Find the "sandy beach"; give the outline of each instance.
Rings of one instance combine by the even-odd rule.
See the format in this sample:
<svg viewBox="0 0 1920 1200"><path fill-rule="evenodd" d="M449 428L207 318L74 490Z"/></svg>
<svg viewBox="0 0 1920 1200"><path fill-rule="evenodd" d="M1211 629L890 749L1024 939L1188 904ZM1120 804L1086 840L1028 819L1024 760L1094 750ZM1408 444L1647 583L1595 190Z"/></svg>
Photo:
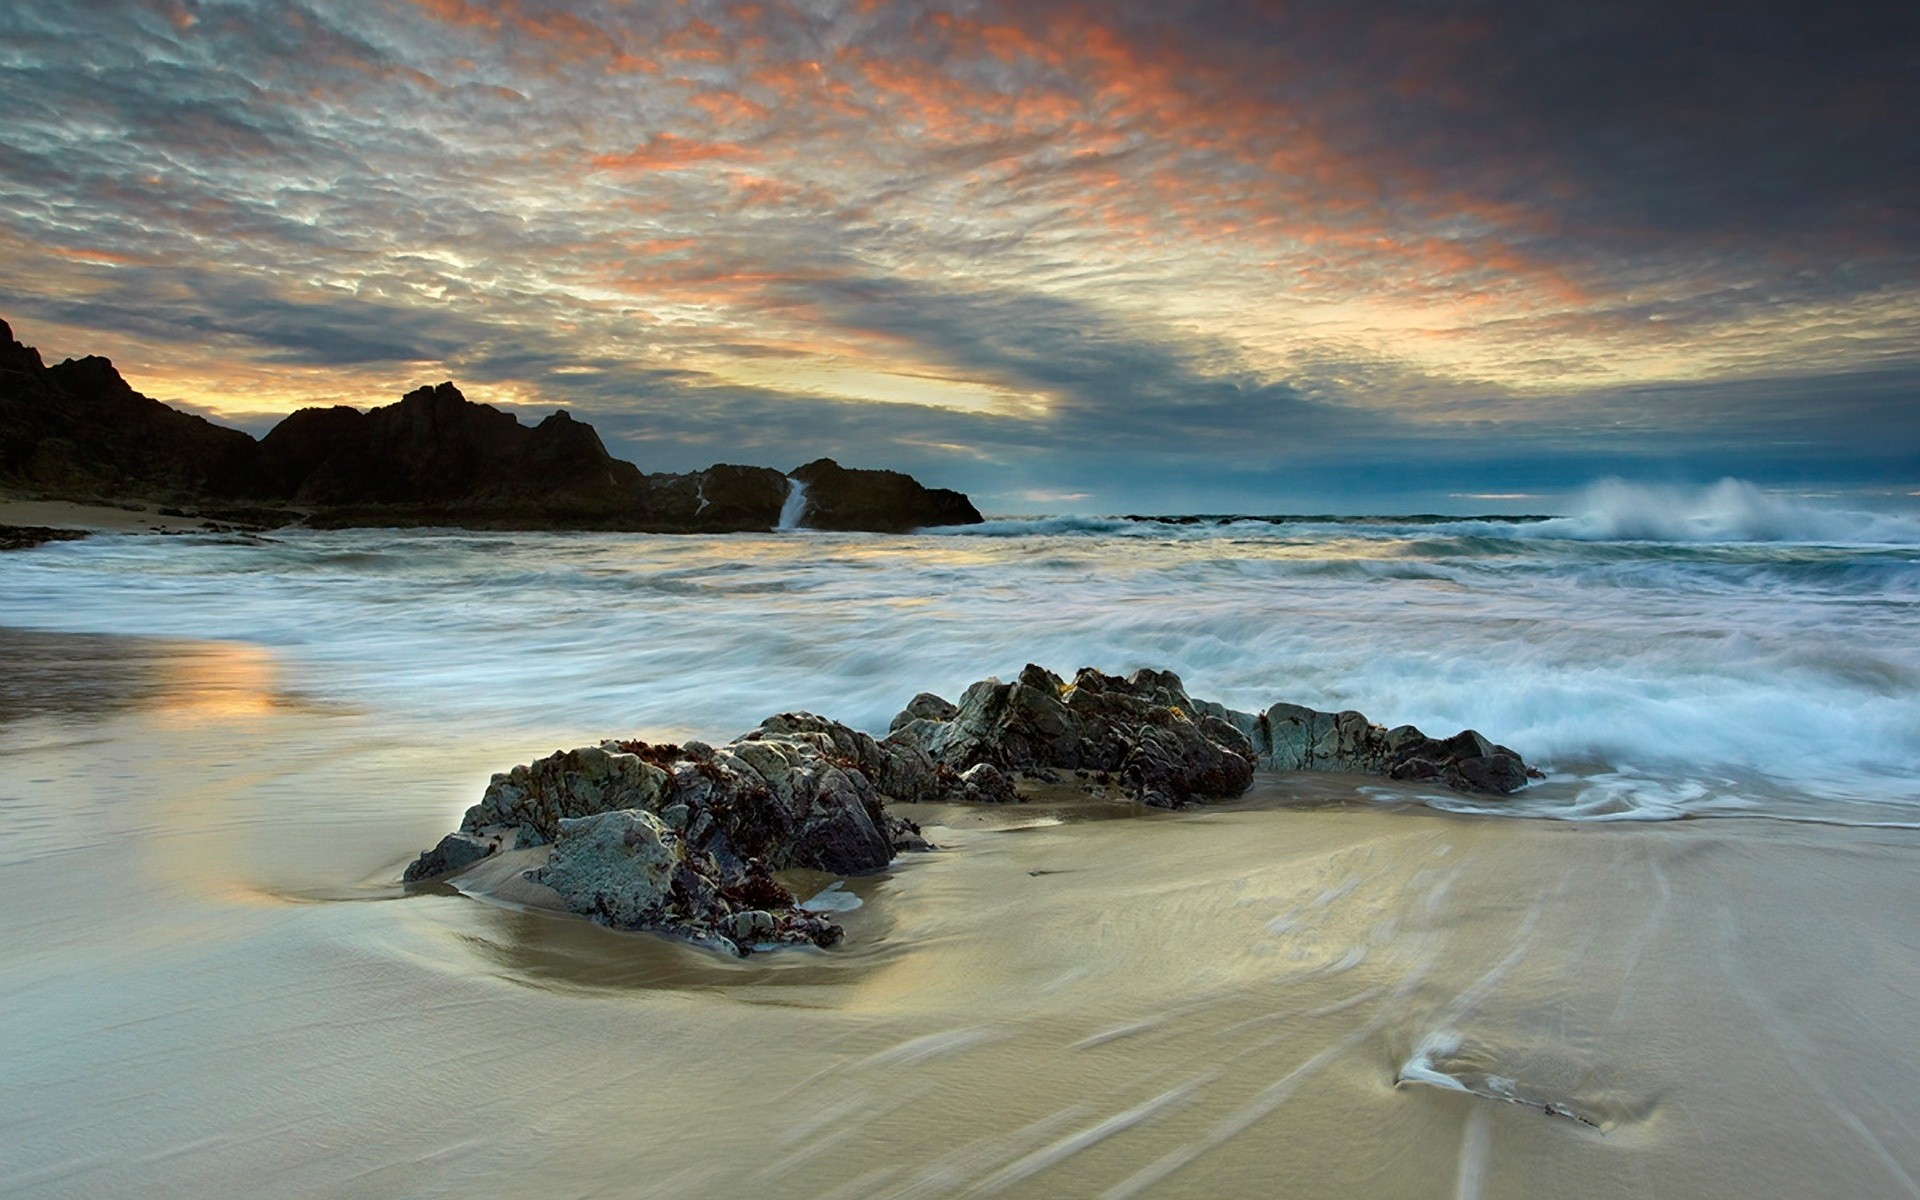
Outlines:
<svg viewBox="0 0 1920 1200"><path fill-rule="evenodd" d="M158 510L163 505L132 502L125 505L84 504L70 501L29 499L0 493L0 526L41 527L103 533L197 532L204 528L203 518L162 515Z"/></svg>
<svg viewBox="0 0 1920 1200"><path fill-rule="evenodd" d="M11 832L0 862L0 949L11 966L0 986L0 1151L8 1195L243 1194L253 1196L1146 1196L1295 1195L1784 1197L1914 1195L1920 1140L1910 1100L1920 956L1909 922L1918 834L1734 819L1603 826L1454 816L1357 796L1350 780L1270 778L1233 805L1171 816L1044 805L916 812L943 849L844 885L845 946L731 960L685 945L435 889L403 896L398 869L469 803L492 770L549 748L539 735L418 742L361 713L290 695L271 655L238 645L5 633L0 743Z"/></svg>

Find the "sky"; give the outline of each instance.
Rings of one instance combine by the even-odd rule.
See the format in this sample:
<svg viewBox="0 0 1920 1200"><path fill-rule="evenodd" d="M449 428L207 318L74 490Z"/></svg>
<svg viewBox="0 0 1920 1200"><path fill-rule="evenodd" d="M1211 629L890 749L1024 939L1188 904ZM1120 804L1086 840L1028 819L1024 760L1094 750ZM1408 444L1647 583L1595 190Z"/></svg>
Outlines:
<svg viewBox="0 0 1920 1200"><path fill-rule="evenodd" d="M644 470L685 470L724 460L790 468L821 454L968 490L988 512L1552 511L1556 497L1601 475L1674 482L1736 476L1779 489L1892 497L1920 495L1920 7L1913 4L1357 0L876 3L872 0L6 0L0 7L0 314L50 358L105 353L145 393L256 431L304 404L375 405L440 379L532 419L566 406Z"/></svg>

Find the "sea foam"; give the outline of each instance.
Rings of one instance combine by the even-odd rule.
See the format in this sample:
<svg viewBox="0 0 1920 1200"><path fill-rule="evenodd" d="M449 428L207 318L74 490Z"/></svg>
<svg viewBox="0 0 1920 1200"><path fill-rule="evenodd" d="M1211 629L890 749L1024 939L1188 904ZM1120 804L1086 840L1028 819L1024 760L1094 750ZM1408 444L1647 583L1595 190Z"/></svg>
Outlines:
<svg viewBox="0 0 1920 1200"><path fill-rule="evenodd" d="M369 530L285 531L263 545L216 537L103 537L39 548L0 563L0 609L7 624L40 629L232 640L270 648L288 691L368 711L425 742L446 722L581 740L625 734L726 741L774 711L809 709L876 732L918 691L948 695L989 674L1009 678L1030 660L1065 675L1086 664L1117 673L1148 666L1179 671L1192 692L1250 711L1281 700L1431 729L1475 728L1548 768L1553 777L1499 810L1596 821L1748 812L1883 823L1920 817L1920 561L1895 524L1774 502L1739 484L1686 493L1665 527L1682 540L1600 539L1653 529L1635 517L1657 493L1601 484L1581 512L1553 523L1368 522L1183 524L1078 518L991 527L985 537L825 534L720 537ZM1722 533L1799 535L1789 540L1704 540L1710 511ZM1809 537L1838 529L1863 540Z"/></svg>

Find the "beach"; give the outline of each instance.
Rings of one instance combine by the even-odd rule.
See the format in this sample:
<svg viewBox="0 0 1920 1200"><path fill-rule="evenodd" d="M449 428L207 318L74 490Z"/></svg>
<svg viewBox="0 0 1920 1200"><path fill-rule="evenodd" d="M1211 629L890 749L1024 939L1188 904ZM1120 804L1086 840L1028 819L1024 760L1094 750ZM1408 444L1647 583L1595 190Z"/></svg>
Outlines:
<svg viewBox="0 0 1920 1200"><path fill-rule="evenodd" d="M1887 634L1849 660L1801 635L1787 599L1748 603L1729 583L1830 551L1685 551L1659 592L1618 546L1499 549L1497 564L1429 570L1437 534L1332 553L1276 545L1175 532L954 538L624 539L340 531L245 547L213 538L101 538L28 550L0 567L11 625L0 637L0 804L10 819L0 867L0 1191L11 1196L1202 1196L1243 1195L1800 1197L1917 1195L1920 945L1911 922L1920 839L1874 723L1901 712L1911 639ZM730 737L771 711L806 706L883 731L888 708L1019 650L1113 662L1118 642L1182 672L1198 694L1327 701L1344 678L1382 719L1459 720L1518 746L1549 775L1510 807L1370 777L1264 773L1240 800L1167 814L1118 801L906 808L939 847L870 877L790 877L847 928L841 946L733 957L434 885L407 893L399 874L508 765L612 735ZM1518 702L1475 691L1481 667L1510 677L1544 644L1496 622L1575 626L1552 582L1577 554L1630 581L1553 646L1559 673L1654 678L1623 633L1659 611L1686 664L1645 687L1694 765L1609 751L1634 725L1554 742L1561 715L1497 721ZM1726 704L1741 664L1705 670L1684 610L1764 651L1769 627L1829 668L1826 699L1855 686L1854 730L1796 779L1722 728L1675 726L1674 714ZM1906 628L1897 552L1860 549L1799 596L1839 637ZM1394 656L1423 641L1450 663L1430 689ZM1207 657L1254 604L1292 615ZM1058 608L1008 622L1026 595L1066 587ZM1340 649L1332 632L1368 624L1369 643ZM1875 574L1851 611L1834 594Z"/></svg>

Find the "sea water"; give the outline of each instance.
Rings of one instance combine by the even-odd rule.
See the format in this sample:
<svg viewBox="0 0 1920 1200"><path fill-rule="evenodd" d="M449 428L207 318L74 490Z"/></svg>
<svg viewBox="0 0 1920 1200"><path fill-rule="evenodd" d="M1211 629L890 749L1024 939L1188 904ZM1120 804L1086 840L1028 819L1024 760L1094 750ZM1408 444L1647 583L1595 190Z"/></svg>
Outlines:
<svg viewBox="0 0 1920 1200"><path fill-rule="evenodd" d="M1688 493L1603 489L1572 516L1547 520L1035 519L895 538L796 531L736 538L381 530L91 539L0 557L0 693L0 1193L35 1200L171 1195L294 1198L608 1196L713 1200L1239 1196L1920 1197L1913 907L1920 801L1913 786L1916 529L1894 518L1791 506L1735 485ZM848 931L840 946L735 957L398 879L405 862L452 827L495 769L608 735L731 737L778 709L808 708L879 732L909 697L1025 664L1175 668L1194 692L1250 709L1283 699L1449 732L1467 724L1522 751L1551 775L1507 801L1347 776L1270 775L1239 801L1170 814L1125 805L909 806L939 848L854 880L794 873Z"/></svg>
<svg viewBox="0 0 1920 1200"><path fill-rule="evenodd" d="M727 740L773 712L806 709L876 732L918 691L954 696L970 682L1037 663L1055 671L1174 669L1192 694L1255 711L1280 700L1448 734L1467 726L1518 750L1550 776L1521 800L1484 805L1442 792L1435 805L1578 819L1654 818L1727 812L1846 822L1920 823L1920 521L1783 502L1731 481L1698 492L1600 485L1573 516L1535 520L1428 518L1035 518L897 536L790 531L724 536L402 530L280 531L268 536L106 536L45 547L0 563L0 626L234 641L269 650L291 691L398 722Z"/></svg>

